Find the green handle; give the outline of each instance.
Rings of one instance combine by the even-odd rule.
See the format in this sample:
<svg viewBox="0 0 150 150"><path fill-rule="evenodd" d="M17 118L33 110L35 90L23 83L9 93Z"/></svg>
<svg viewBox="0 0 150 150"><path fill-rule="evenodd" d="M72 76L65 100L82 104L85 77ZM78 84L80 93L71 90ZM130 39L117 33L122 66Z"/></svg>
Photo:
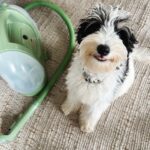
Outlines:
<svg viewBox="0 0 150 150"><path fill-rule="evenodd" d="M51 79L42 91L38 94L37 99L35 99L26 111L22 114L21 114L16 122L14 122L10 129L9 133L6 135L1 134L0 137L0 143L8 142L14 140L17 135L21 129L33 114L35 111L45 98L52 89L57 80L58 80L64 71L66 66L70 60L72 55L73 50L75 46L75 35L73 26L70 20L66 15L62 9L55 4L51 2L47 3L49 2L36 1L28 4L24 7L26 10L30 10L36 7L42 6L47 7L51 9L57 13L64 21L69 31L69 35L70 37L68 49L64 57L64 58L52 76Z"/></svg>

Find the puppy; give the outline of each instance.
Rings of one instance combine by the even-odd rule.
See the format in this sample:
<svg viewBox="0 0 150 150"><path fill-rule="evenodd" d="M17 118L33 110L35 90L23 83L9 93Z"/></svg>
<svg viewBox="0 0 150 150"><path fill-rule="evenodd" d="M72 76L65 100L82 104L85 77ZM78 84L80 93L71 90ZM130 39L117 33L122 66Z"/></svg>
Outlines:
<svg viewBox="0 0 150 150"><path fill-rule="evenodd" d="M80 127L83 132L92 132L94 129L100 117L104 111L108 108L112 101L113 101L128 91L132 84L134 80L134 57L141 61L143 56L146 56L148 61L150 61L150 57L146 54L150 54L147 50L140 51L140 49L136 49L137 40L132 32L127 26L123 25L129 18L129 14L118 7L106 6L100 4L93 8L90 14L86 18L81 20L79 26L77 30L77 41L79 45L79 50L75 54L70 68L68 74L66 78L66 82L68 93L66 101L63 103L61 108L65 115L69 115L71 112L80 110Z"/></svg>

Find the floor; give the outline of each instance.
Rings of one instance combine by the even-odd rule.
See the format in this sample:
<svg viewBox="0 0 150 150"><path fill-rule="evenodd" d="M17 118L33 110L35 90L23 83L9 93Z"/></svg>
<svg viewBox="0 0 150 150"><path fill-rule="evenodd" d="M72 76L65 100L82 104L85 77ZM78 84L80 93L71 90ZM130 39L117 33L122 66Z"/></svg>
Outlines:
<svg viewBox="0 0 150 150"><path fill-rule="evenodd" d="M150 148L150 65L146 65L138 62L135 63L136 78L132 87L128 93L114 102L102 116L94 133L88 134L82 133L79 128L77 116L76 114L66 117L60 110L60 105L65 99L66 93L64 81L65 73L49 94L45 100L20 132L15 140L9 143L4 144L0 144L0 150L149 150ZM135 34L138 39L141 46L150 47L150 2L149 0L81 0L77 0L73 1L69 0L52 0L62 7L71 19L75 27L77 26L79 19L85 16L87 12L95 3L100 2L116 5L121 4L125 10L131 12L132 16L129 24L135 32ZM29 12L38 25L42 38L43 49L48 51L51 59L46 62L46 67L49 78L65 54L68 43L68 33L66 28L61 19L54 13L44 8L39 8ZM6 132L9 127L19 114L24 111L31 102L33 98L23 96L12 91L2 79L0 79L0 124L2 132ZM21 6L31 0L5 0L7 2Z"/></svg>

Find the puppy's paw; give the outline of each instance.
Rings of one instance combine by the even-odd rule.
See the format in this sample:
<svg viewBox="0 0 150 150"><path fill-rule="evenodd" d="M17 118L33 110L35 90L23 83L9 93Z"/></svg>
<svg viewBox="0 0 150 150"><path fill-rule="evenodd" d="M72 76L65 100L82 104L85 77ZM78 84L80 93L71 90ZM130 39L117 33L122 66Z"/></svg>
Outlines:
<svg viewBox="0 0 150 150"><path fill-rule="evenodd" d="M68 106L66 102L65 102L61 105L61 109L62 111L65 115L66 116L70 114L71 112L71 108L70 110L69 104Z"/></svg>
<svg viewBox="0 0 150 150"><path fill-rule="evenodd" d="M63 111L66 116L70 114L70 113L77 112L80 108L81 104L77 101L73 101L67 100L61 105L61 110Z"/></svg>
<svg viewBox="0 0 150 150"><path fill-rule="evenodd" d="M89 133L93 132L95 127L91 124L93 123L87 122L83 122L81 123L80 121L80 128L82 132Z"/></svg>

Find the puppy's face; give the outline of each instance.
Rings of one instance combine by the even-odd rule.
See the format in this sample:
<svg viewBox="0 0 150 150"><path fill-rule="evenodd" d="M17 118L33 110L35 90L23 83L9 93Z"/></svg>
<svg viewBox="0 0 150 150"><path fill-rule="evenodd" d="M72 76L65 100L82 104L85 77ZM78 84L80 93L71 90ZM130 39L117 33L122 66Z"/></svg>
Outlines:
<svg viewBox="0 0 150 150"><path fill-rule="evenodd" d="M115 70L117 66L121 64L121 62L125 61L134 47L134 44L137 42L134 36L128 27L124 27L120 28L118 26L119 23L125 20L127 20L127 17L123 16L119 18L119 13L117 8L114 8L110 11L106 10L100 6L95 8L94 7L94 12L88 17L84 19L81 20L77 33L77 40L79 44L80 53L80 57L83 67L85 67L89 70L94 73L100 73L109 72Z"/></svg>
<svg viewBox="0 0 150 150"><path fill-rule="evenodd" d="M80 45L80 57L82 61L83 66L88 68L91 72L95 73L102 72L108 72L114 70L117 66L121 62L127 59L127 53L128 55L126 48L123 43L121 39L114 33L112 33L110 34L102 30L103 31L98 31L95 33L91 34L84 38Z"/></svg>

